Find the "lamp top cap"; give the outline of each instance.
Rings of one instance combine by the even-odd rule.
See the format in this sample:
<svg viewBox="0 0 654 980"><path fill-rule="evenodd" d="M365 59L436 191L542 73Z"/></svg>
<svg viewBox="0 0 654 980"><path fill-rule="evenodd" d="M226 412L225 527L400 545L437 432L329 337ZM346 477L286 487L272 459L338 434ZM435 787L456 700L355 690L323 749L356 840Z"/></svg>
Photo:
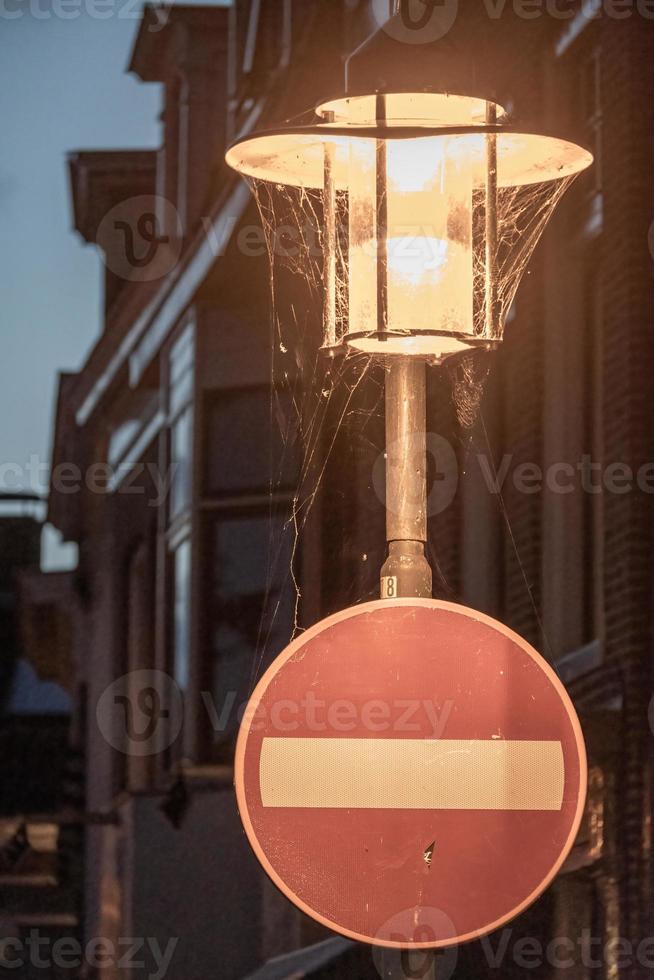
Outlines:
<svg viewBox="0 0 654 980"><path fill-rule="evenodd" d="M503 122L507 117L504 107L493 101L463 94L426 90L407 91L403 90L390 92L370 92L363 94L349 94L320 103L315 110L315 114L322 122L346 126L374 127L378 126L427 128L431 130L440 128L481 126Z"/></svg>
<svg viewBox="0 0 654 980"><path fill-rule="evenodd" d="M425 90L426 79L430 91L452 92L473 97L496 99L498 72L487 51L484 60L475 57L474 46L455 29L456 4L447 3L427 5L428 22L422 27L412 20L404 7L384 22L347 58L345 66L345 87L348 95L358 95L370 92L413 92Z"/></svg>

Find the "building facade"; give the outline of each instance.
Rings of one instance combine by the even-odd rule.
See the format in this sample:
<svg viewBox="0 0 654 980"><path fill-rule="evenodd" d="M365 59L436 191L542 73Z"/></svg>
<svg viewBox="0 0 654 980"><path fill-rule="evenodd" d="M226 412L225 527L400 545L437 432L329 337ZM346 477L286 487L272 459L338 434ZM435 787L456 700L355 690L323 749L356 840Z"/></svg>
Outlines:
<svg viewBox="0 0 654 980"><path fill-rule="evenodd" d="M83 903L80 846L83 834L83 770L71 718L71 699L67 689L72 673L72 622L66 573L44 575L40 573L41 537L44 502L35 494L6 492L0 496L0 639L1 661L0 706L0 754L2 769L0 776L0 960L3 970L19 970L30 979L38 974L26 960L23 943L34 933L51 945L61 939L80 936ZM41 969L41 976L54 979L56 972Z"/></svg>
<svg viewBox="0 0 654 980"><path fill-rule="evenodd" d="M390 74L411 47L379 28L374 5L354 0L236 0L216 6L146 6L128 69L162 90L162 144L158 150L79 151L69 157L74 226L105 258L105 325L80 373L61 377L48 518L80 551L79 569L69 584L77 612L75 699L86 751L85 936L151 938L171 953L166 975L170 980L243 979L272 959L329 938L288 904L261 874L241 831L232 788L232 758L239 708L265 666L294 631L345 605L375 597L384 550L383 511L374 476L384 449L379 376L349 374L312 360L310 300L296 276L274 307L281 316L293 309L296 348L271 329L268 255L253 197L223 162L225 147L238 135L293 116L342 89L344 59L377 30L365 54ZM489 89L518 119L558 131L563 127L594 148L597 162L565 198L527 272L472 424L457 414L450 372L430 371L428 427L455 455L456 486L432 508L429 544L437 596L471 604L513 626L555 664L580 710L590 753L590 794L580 839L554 887L513 926L498 967L496 941L461 948L454 976L525 976L518 940L563 937L575 943L573 965L545 958L533 975L620 978L649 976L645 941L653 933L651 828L652 560L651 456L654 335L651 322L654 264L647 241L654 210L652 168L654 26L640 14L620 19L572 5L569 18L523 18L513 8L494 18L478 4L468 4L444 39L415 47L414 60L448 91L465 53ZM435 965L373 960L370 949L336 941L281 962L316 976L422 976ZM111 958L86 970L107 979L121 973ZM316 395L329 388L330 399L314 432Z"/></svg>

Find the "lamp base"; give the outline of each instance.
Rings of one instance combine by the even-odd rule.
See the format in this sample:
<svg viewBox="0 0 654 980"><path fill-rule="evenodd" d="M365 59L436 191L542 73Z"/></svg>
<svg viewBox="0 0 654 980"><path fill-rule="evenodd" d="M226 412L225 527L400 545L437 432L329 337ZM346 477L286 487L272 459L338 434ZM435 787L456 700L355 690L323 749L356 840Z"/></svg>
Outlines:
<svg viewBox="0 0 654 980"><path fill-rule="evenodd" d="M435 364L439 364L451 357L479 349L489 351L497 349L500 345L501 341L475 335L433 330L435 331L384 331L346 333L337 344L325 345L322 349L334 354L351 350L378 356L395 355L405 355L411 357L421 357Z"/></svg>
<svg viewBox="0 0 654 980"><path fill-rule="evenodd" d="M405 598L432 598L432 570L425 556L423 543L416 541L391 541L389 545L389 555L381 569L380 578L380 594L382 599Z"/></svg>

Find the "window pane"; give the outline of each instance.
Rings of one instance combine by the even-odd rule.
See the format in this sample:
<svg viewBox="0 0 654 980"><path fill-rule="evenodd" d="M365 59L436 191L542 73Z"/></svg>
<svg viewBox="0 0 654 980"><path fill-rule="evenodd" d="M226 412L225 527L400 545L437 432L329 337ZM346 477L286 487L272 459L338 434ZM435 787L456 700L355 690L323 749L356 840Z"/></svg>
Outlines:
<svg viewBox="0 0 654 980"><path fill-rule="evenodd" d="M171 460L172 472L170 518L173 519L189 508L191 503L192 467L193 412L190 406L177 420L171 428Z"/></svg>
<svg viewBox="0 0 654 980"><path fill-rule="evenodd" d="M212 397L207 414L206 480L208 493L228 495L246 492L266 492L271 484L276 489L293 487L297 481L299 453L299 438L297 416L290 393L276 393L271 406L270 390L265 387L223 393Z"/></svg>
<svg viewBox="0 0 654 980"><path fill-rule="evenodd" d="M174 556L174 570L173 641L174 648L173 653L174 677L182 692L188 688L190 644L190 584L191 562L191 547L190 540L186 539L177 549Z"/></svg>
<svg viewBox="0 0 654 980"><path fill-rule="evenodd" d="M193 328L188 328L176 342L171 349L169 359L170 381L169 404L169 412L171 417L177 414L181 407L191 401L193 393L194 365L195 346Z"/></svg>
<svg viewBox="0 0 654 980"><path fill-rule="evenodd" d="M170 372L171 388L175 388L175 383L187 372L191 370L193 366L194 350L194 338L192 328L188 328L180 337L171 348L170 355Z"/></svg>
<svg viewBox="0 0 654 980"><path fill-rule="evenodd" d="M212 535L213 557L208 610L210 629L211 682L216 715L221 721L220 730L213 733L213 742L230 745L238 726L238 707L249 697L256 674L275 657L288 642L292 631L294 608L294 592L290 570L294 530L286 525L285 515L270 520L266 513L221 520L214 525Z"/></svg>

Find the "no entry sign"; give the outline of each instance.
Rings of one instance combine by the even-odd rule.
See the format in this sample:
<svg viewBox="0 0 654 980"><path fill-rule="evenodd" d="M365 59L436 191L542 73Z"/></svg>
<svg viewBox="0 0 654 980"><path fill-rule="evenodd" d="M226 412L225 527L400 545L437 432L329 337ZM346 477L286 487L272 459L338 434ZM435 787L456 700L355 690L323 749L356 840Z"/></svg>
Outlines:
<svg viewBox="0 0 654 980"><path fill-rule="evenodd" d="M525 641L495 620L464 607L433 600L401 599L372 602L338 613L305 632L280 655L258 684L243 721L236 752L236 788L241 819L258 860L283 893L305 912L332 929L363 942L400 947L441 947L472 939L504 924L534 901L554 877L572 846L582 815L586 785L586 757L579 722L563 686L551 668Z"/></svg>

